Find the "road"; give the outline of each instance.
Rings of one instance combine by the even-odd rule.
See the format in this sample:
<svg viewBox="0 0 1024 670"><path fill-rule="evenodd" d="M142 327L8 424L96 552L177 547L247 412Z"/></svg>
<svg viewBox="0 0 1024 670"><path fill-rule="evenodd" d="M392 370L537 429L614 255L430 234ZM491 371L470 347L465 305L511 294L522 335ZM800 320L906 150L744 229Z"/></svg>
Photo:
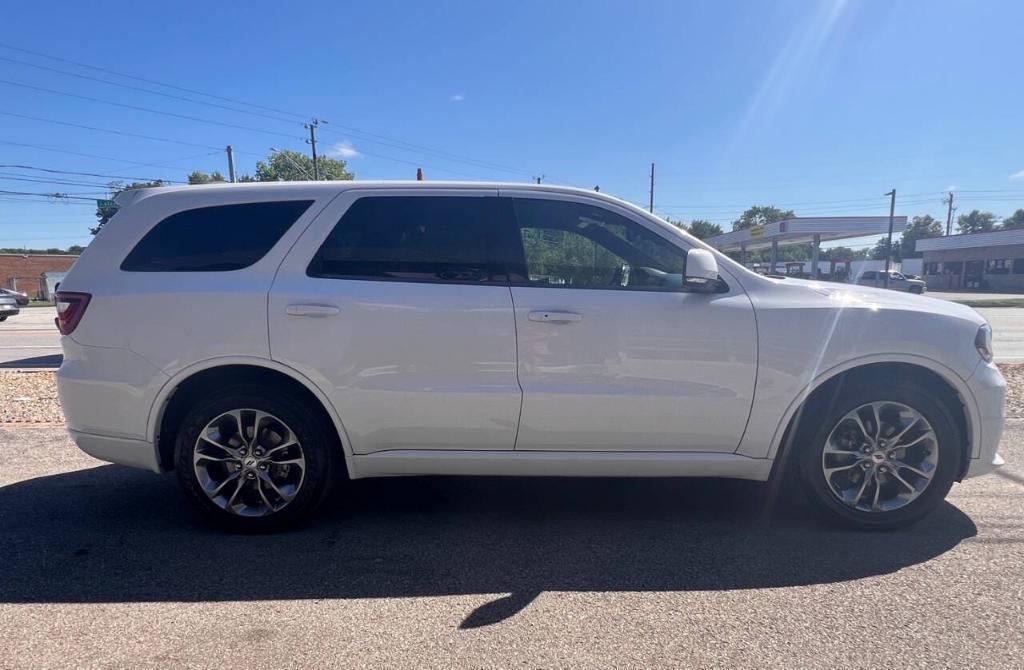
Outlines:
<svg viewBox="0 0 1024 670"><path fill-rule="evenodd" d="M956 485L947 503L914 528L890 533L860 533L824 527L790 496L780 499L769 522L762 516L763 490L752 483L702 480L580 480L409 478L356 482L316 520L294 532L265 536L232 536L210 531L187 512L172 477L101 464L74 450L61 427L0 429L0 666L7 668L165 667L747 667L751 668L1020 667L1024 652L1024 518L1024 420L1012 419L1001 450L1009 464L998 474Z"/></svg>
<svg viewBox="0 0 1024 670"><path fill-rule="evenodd" d="M23 368L52 367L59 366L61 354L59 335L54 322L55 311L53 307L23 308L18 315L10 317L0 325L0 368L19 367Z"/></svg>
<svg viewBox="0 0 1024 670"><path fill-rule="evenodd" d="M30 308L0 324L0 368L29 367L59 367L61 353L59 335L53 322L54 312L52 308ZM977 310L993 325L996 360L1001 363L1024 363L1024 308L981 308Z"/></svg>

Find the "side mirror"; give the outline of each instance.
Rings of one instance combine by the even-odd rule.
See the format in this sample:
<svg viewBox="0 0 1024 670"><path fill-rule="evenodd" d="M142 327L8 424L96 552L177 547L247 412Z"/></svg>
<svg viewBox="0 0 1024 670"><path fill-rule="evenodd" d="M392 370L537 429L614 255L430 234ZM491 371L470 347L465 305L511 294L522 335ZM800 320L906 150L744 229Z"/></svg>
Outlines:
<svg viewBox="0 0 1024 670"><path fill-rule="evenodd" d="M708 250L696 248L687 252L685 271L685 284L700 289L708 289L718 281L718 271L717 262L713 254Z"/></svg>

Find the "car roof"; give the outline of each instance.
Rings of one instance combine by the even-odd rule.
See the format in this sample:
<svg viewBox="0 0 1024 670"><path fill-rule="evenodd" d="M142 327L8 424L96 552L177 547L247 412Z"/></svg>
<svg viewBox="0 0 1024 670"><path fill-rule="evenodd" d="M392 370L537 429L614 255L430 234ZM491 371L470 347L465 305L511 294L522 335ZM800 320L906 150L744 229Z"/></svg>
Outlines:
<svg viewBox="0 0 1024 670"><path fill-rule="evenodd" d="M283 196L292 190L301 190L305 193L321 191L328 194L353 189L367 190L382 189L448 189L527 190L540 192L584 195L632 205L622 199L589 189L563 185L507 182L457 181L377 180L335 180L331 181L310 181L222 183L194 185L186 184L125 190L116 195L114 199L119 206L124 207L150 197L181 192L196 193L202 191L230 190L235 191L244 190L263 195L279 193Z"/></svg>

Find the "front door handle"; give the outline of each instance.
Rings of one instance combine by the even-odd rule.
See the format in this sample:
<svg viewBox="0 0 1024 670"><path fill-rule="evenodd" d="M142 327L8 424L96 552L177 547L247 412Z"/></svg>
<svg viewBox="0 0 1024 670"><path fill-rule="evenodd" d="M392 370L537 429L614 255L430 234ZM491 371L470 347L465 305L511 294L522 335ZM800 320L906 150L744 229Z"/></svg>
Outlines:
<svg viewBox="0 0 1024 670"><path fill-rule="evenodd" d="M340 310L337 306L317 304L291 304L286 307L286 313L291 316L302 316L315 318L333 316L339 314Z"/></svg>
<svg viewBox="0 0 1024 670"><path fill-rule="evenodd" d="M528 314L529 321L552 323L569 323L580 322L584 318L580 314L569 312L545 311L533 311Z"/></svg>

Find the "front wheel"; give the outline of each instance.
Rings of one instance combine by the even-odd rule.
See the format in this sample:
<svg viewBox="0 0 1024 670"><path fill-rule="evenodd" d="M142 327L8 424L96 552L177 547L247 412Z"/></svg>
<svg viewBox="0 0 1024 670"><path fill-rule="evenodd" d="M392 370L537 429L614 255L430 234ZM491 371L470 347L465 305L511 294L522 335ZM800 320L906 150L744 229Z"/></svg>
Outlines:
<svg viewBox="0 0 1024 670"><path fill-rule="evenodd" d="M179 481L188 498L206 519L229 530L244 532L260 532L276 530L292 525L310 514L325 497L332 483L333 463L337 446L328 427L305 405L287 396L245 386L218 390L196 403L183 420L176 444L176 470Z"/></svg>
<svg viewBox="0 0 1024 670"><path fill-rule="evenodd" d="M811 443L802 445L800 471L805 487L816 506L832 520L850 526L869 529L889 529L913 523L934 510L943 500L951 487L960 464L962 443L956 424L942 400L926 389L908 385L893 385L882 388L866 385L839 397L818 429L806 432Z"/></svg>

